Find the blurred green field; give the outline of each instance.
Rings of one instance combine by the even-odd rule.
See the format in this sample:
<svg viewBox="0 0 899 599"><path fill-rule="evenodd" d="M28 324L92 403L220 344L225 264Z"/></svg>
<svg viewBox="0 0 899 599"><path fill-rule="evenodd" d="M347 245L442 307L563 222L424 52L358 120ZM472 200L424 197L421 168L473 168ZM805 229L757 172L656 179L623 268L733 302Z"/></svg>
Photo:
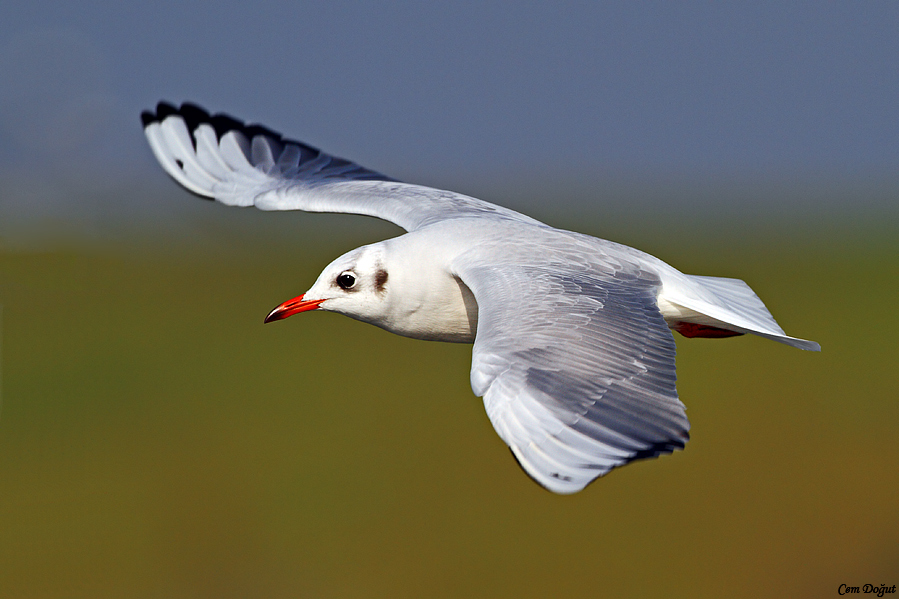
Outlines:
<svg viewBox="0 0 899 599"><path fill-rule="evenodd" d="M575 496L553 496L526 478L498 438L468 384L470 346L414 342L337 315L315 313L263 327L262 319L273 306L304 291L329 260L389 229L329 239L321 231L340 221L317 220L327 225L289 242L210 233L210 244L110 244L53 251L0 253L0 301L2 305L2 413L0 417L0 597L625 597L835 597L839 584L899 584L899 398L895 365L899 260L894 232L880 228L792 236L759 226L743 236L676 231L621 237L693 274L743 277L756 289L788 333L821 342L823 353L807 353L757 338L678 340L679 389L693 426L686 451L621 468ZM579 230L605 236L610 232L579 225Z"/></svg>

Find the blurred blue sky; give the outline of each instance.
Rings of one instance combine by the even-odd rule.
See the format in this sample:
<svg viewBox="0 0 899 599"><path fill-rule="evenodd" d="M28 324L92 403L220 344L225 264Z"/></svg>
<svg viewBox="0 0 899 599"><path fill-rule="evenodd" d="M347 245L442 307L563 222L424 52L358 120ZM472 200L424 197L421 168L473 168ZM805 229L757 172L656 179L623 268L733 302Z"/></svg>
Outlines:
<svg viewBox="0 0 899 599"><path fill-rule="evenodd" d="M899 180L899 2L545 2L204 2L10 1L0 7L0 193L0 220L32 214L74 215L104 206L69 206L66 194L73 190L126 189L138 182L164 179L142 139L138 114L161 99L196 102L272 128L398 178L472 193L570 185L588 189L612 181L783 181L798 184Z"/></svg>

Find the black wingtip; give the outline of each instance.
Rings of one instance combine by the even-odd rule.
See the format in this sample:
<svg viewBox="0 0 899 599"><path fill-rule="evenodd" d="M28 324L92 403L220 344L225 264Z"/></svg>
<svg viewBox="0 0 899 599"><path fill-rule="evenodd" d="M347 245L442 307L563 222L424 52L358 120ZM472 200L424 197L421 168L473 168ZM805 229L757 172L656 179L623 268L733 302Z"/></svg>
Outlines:
<svg viewBox="0 0 899 599"><path fill-rule="evenodd" d="M157 118L160 122L171 115L178 114L178 109L174 105L164 101L160 101L157 105Z"/></svg>
<svg viewBox="0 0 899 599"><path fill-rule="evenodd" d="M246 125L241 121L227 114L221 113L217 113L209 118L208 123L214 128L216 135L219 139L230 131L234 130L243 131ZM279 140L280 135L274 137Z"/></svg>
<svg viewBox="0 0 899 599"><path fill-rule="evenodd" d="M157 104L156 111L146 110L141 113L141 119L143 127L145 128L151 124L154 123L160 122L172 114L177 114L179 110L171 104L164 101L162 101Z"/></svg>
<svg viewBox="0 0 899 599"><path fill-rule="evenodd" d="M296 146L301 152L300 164L306 164L324 154L319 149L304 143L284 137L278 132L259 124L243 122L227 114L219 113L212 114L198 105L190 102L183 103L178 107L166 101L160 101L156 107L155 114L151 109L141 112L141 121L144 129L155 123L160 123L170 116L176 115L183 120L196 150L196 131L201 125L208 124L214 129L216 137L220 140L223 136L232 131L241 132L248 140L259 136L266 137L277 146L279 144ZM325 154L329 160L331 172L337 172L336 176L358 180L397 181L344 159ZM348 172L348 167L352 167L353 172Z"/></svg>
<svg viewBox="0 0 899 599"><path fill-rule="evenodd" d="M178 113L183 119L189 131L193 132L199 125L210 122L210 115L206 110L195 104L187 102L189 103L183 103L178 111Z"/></svg>
<svg viewBox="0 0 899 599"><path fill-rule="evenodd" d="M318 152L318 150L300 142L285 139L280 133L259 124L246 123L224 113L212 114L197 104L190 102L184 102L178 107L166 101L160 101L157 105L155 112L151 110L141 112L141 120L144 128L153 123L161 122L171 115L178 115L183 119L189 131L193 131L201 124L209 124L214 128L217 137L220 138L230 131L237 130L243 132L247 137L251 138L257 135L264 135L274 140L284 143L293 143L311 151Z"/></svg>
<svg viewBox="0 0 899 599"><path fill-rule="evenodd" d="M143 111L140 116L143 128L145 128L151 124L157 121L155 113L148 111Z"/></svg>
<svg viewBox="0 0 899 599"><path fill-rule="evenodd" d="M650 459L685 449L686 444L689 440L689 433L683 432L683 439L673 439L655 443L645 449L638 451L629 458L626 463L628 463L639 460Z"/></svg>

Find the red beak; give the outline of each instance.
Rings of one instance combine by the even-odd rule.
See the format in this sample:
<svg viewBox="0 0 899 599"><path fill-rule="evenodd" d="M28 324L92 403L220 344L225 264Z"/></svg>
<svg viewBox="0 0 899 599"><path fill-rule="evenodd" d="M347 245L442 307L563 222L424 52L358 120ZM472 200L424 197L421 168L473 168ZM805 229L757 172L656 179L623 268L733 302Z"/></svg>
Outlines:
<svg viewBox="0 0 899 599"><path fill-rule="evenodd" d="M316 309L324 300L304 300L304 294L285 302L273 309L266 317L264 321L266 323L284 319L295 314Z"/></svg>

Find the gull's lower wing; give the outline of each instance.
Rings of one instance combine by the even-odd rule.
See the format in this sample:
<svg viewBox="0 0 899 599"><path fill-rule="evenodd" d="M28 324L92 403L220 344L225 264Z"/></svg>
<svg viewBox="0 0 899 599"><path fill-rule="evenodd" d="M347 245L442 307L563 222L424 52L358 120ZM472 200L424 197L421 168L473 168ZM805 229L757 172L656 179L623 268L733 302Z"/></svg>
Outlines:
<svg viewBox="0 0 899 599"><path fill-rule="evenodd" d="M578 252L555 256L551 249L527 260L502 260L503 247L493 252L480 248L477 253L464 254L453 263L454 273L471 289L478 304L478 328L473 350L471 379L474 392L483 397L488 416L525 471L537 482L555 493L573 493L614 468L640 458L652 457L685 447L690 426L675 388L675 343L655 301L659 278L634 264L604 256L587 256Z"/></svg>
<svg viewBox="0 0 899 599"><path fill-rule="evenodd" d="M236 206L254 206L266 210L294 210L362 214L388 220L409 231L443 220L467 216L491 217L537 223L534 219L505 208L453 192L403 183L344 159L332 156L308 145L288 139L263 126L243 123L225 114L212 115L196 105L184 104L179 107L160 102L155 111L141 114L144 130L152 151L168 174L189 191L200 196Z"/></svg>

